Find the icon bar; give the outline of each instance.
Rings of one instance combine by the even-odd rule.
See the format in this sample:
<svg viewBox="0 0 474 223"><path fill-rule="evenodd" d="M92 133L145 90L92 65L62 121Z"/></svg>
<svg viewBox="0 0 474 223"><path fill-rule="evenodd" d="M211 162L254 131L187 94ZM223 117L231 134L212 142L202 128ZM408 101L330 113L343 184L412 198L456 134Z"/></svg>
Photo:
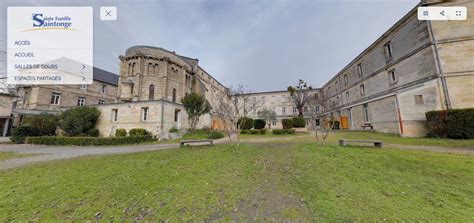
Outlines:
<svg viewBox="0 0 474 223"><path fill-rule="evenodd" d="M465 7L418 7L418 20L466 20L467 18L467 8Z"/></svg>

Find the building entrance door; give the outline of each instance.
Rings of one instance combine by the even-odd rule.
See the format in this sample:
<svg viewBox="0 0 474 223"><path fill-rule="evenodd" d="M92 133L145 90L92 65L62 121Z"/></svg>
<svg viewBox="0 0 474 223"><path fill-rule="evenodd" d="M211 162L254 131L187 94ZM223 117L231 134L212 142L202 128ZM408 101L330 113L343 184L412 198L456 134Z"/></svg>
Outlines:
<svg viewBox="0 0 474 223"><path fill-rule="evenodd" d="M346 116L341 116L340 119L340 125L341 129L347 129L349 128L348 117Z"/></svg>

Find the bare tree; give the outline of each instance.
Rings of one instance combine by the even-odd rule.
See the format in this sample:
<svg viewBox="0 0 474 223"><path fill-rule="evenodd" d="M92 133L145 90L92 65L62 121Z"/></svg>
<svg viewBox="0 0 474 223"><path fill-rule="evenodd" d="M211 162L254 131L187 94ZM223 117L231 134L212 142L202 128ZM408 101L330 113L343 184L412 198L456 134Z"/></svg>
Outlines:
<svg viewBox="0 0 474 223"><path fill-rule="evenodd" d="M276 112L270 109L267 109L266 108L259 110L257 113L258 117L259 117L265 120L266 121L269 128L270 130L271 126L271 122L276 118Z"/></svg>
<svg viewBox="0 0 474 223"><path fill-rule="evenodd" d="M243 123L250 113L256 111L257 104L256 100L251 100L250 96L249 94L253 92L240 85L236 88L229 87L229 92L230 96L221 98L216 112L222 119L224 129L231 143L232 143L232 136L236 136L237 142L237 146L241 145L240 144L240 134Z"/></svg>
<svg viewBox="0 0 474 223"><path fill-rule="evenodd" d="M301 79L300 79L297 85L295 86L289 86L287 89L290 93L291 98L295 105L298 111L298 116L303 118L304 114L304 107L308 101L309 97L312 92L312 86L311 86L305 81Z"/></svg>
<svg viewBox="0 0 474 223"><path fill-rule="evenodd" d="M331 101L325 92L321 90L322 91L314 92L308 96L307 105L307 109L305 115L308 119L314 131L315 135L316 142L321 146L325 144L327 138L334 127L336 118L334 114L334 110L336 106L335 102ZM325 115L330 120L326 120L327 124L322 122L321 118L322 119Z"/></svg>

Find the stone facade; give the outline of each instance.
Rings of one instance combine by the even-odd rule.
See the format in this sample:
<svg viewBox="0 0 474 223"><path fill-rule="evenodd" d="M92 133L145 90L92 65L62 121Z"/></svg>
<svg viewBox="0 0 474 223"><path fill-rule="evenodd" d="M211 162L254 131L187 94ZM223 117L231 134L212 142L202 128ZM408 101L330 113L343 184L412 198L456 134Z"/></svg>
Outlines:
<svg viewBox="0 0 474 223"><path fill-rule="evenodd" d="M102 136L114 136L116 128L123 128L127 130L134 128L145 128L158 138L168 138L170 128L176 128L185 132L189 127L186 113L180 101L187 94L194 92L205 95L212 107L216 108L220 98L228 95L225 87L198 65L198 60L182 56L162 48L147 46L136 46L128 48L124 55L119 57L121 62L119 82L117 95L119 103L96 106L101 112L97 126ZM201 117L198 128L213 127L218 120L212 113ZM113 112L118 112L120 118L112 121L111 116ZM144 120L144 111L148 117Z"/></svg>
<svg viewBox="0 0 474 223"><path fill-rule="evenodd" d="M371 123L376 131L398 134L405 136L422 136L426 134L425 121L425 112L433 110L474 107L474 42L474 18L470 14L466 21L418 21L416 7L405 16L322 87L338 105L336 112L349 118L350 129L361 129L365 123ZM462 5L467 7L469 11L474 11L474 1L456 1L431 5L436 6Z"/></svg>
<svg viewBox="0 0 474 223"><path fill-rule="evenodd" d="M41 85L21 86L17 88L17 96L14 101L13 106L14 126L20 125L22 115L46 113L58 113L63 110L72 107L79 106L114 103L117 97L117 89L118 75L96 68L94 68L94 76L93 83L89 85Z"/></svg>
<svg viewBox="0 0 474 223"><path fill-rule="evenodd" d="M6 136L9 130L9 128L11 124L11 118L13 102L13 98L12 95L0 92L0 137L5 136Z"/></svg>

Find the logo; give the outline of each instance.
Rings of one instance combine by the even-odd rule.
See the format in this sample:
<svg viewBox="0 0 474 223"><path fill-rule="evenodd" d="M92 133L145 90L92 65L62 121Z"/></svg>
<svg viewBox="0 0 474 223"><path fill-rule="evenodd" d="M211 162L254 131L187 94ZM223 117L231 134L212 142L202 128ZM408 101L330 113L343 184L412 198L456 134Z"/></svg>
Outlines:
<svg viewBox="0 0 474 223"><path fill-rule="evenodd" d="M32 26L33 28L25 30L24 31L50 30L68 30L75 31L75 29L71 28L73 23L71 17L67 16L48 16L42 13L33 13L32 16Z"/></svg>

